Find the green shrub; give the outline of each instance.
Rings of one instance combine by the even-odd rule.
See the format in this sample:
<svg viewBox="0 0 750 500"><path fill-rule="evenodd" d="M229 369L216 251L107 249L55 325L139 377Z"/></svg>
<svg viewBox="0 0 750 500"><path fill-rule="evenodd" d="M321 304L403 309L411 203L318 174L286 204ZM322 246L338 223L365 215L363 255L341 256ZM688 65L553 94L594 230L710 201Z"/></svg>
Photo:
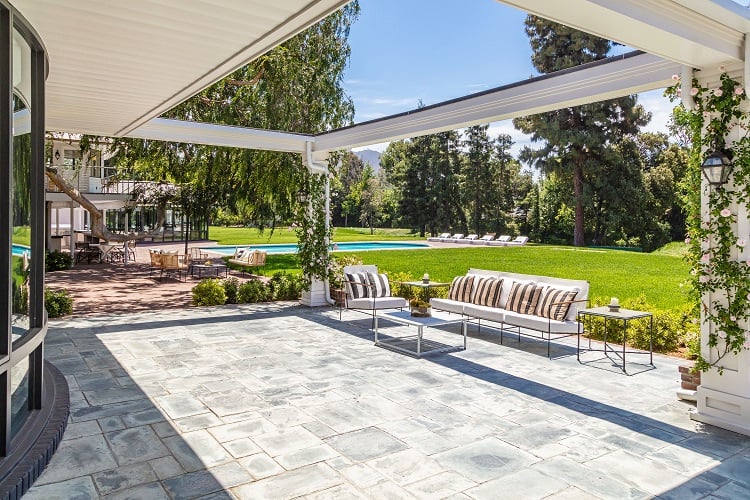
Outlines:
<svg viewBox="0 0 750 500"><path fill-rule="evenodd" d="M205 306L220 305L225 304L227 297L224 288L218 279L207 279L201 281L199 284L192 288L192 298L193 304Z"/></svg>
<svg viewBox="0 0 750 500"><path fill-rule="evenodd" d="M653 351L658 352L675 352L678 347L687 345L695 336L699 326L694 322L689 308L668 311L656 309L646 302L645 296L641 295L635 298L621 300L621 307L627 309L651 312L653 316ZM628 345L637 349L649 350L650 342L650 318L629 321L628 326ZM607 341L621 344L623 340L623 325L622 321L607 320ZM585 327L591 338L599 340L604 340L604 318L593 318L590 322L587 318ZM595 307L608 304L610 300L601 297L597 297L591 300L591 306Z"/></svg>
<svg viewBox="0 0 750 500"><path fill-rule="evenodd" d="M419 289L406 285L401 285L399 282L415 281L415 279L409 272L401 272L393 273L387 272L392 296L398 296L410 300L413 298L418 298L419 293Z"/></svg>
<svg viewBox="0 0 750 500"><path fill-rule="evenodd" d="M73 299L67 290L56 290L45 288L44 294L45 306L49 318L55 318L71 314L73 310Z"/></svg>
<svg viewBox="0 0 750 500"><path fill-rule="evenodd" d="M304 283L301 275L297 274L288 274L284 272L277 272L272 277L269 282L268 286L270 290L270 294L273 300L296 300L300 298Z"/></svg>
<svg viewBox="0 0 750 500"><path fill-rule="evenodd" d="M226 304L237 304L237 295L239 284L239 280L234 277L230 277L222 280L222 284L226 298Z"/></svg>
<svg viewBox="0 0 750 500"><path fill-rule="evenodd" d="M73 257L69 254L56 251L52 252L48 251L45 254L45 268L46 272L52 272L60 270L66 270L71 268L73 264Z"/></svg>
<svg viewBox="0 0 750 500"><path fill-rule="evenodd" d="M261 302L269 300L270 294L269 288L264 283L257 279L253 278L239 286L238 291L238 303L250 303Z"/></svg>

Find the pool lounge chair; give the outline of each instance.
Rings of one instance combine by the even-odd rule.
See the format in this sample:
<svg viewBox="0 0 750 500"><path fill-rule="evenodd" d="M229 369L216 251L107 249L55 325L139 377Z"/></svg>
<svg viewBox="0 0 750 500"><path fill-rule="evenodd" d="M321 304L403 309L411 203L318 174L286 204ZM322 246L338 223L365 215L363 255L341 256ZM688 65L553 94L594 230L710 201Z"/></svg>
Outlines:
<svg viewBox="0 0 750 500"><path fill-rule="evenodd" d="M497 238L497 239L492 241L488 241L487 244L493 246L505 246L511 241L511 237L508 235L502 235Z"/></svg>
<svg viewBox="0 0 750 500"><path fill-rule="evenodd" d="M434 242L442 241L445 239L450 237L452 235L449 233L439 233L441 234L435 237L429 237L428 236L427 241L436 241Z"/></svg>
<svg viewBox="0 0 750 500"><path fill-rule="evenodd" d="M459 240L463 239L464 235L463 233L457 233L447 238L442 239L441 241L446 242L455 242Z"/></svg>
<svg viewBox="0 0 750 500"><path fill-rule="evenodd" d="M506 244L509 246L521 246L526 244L529 238L526 236L518 236L512 241L510 241Z"/></svg>
<svg viewBox="0 0 750 500"><path fill-rule="evenodd" d="M478 234L473 234L473 233L468 235L464 238L460 240L459 239L459 243L463 243L470 244L477 240L479 238Z"/></svg>
<svg viewBox="0 0 750 500"><path fill-rule="evenodd" d="M493 241L495 237L495 233L488 233L478 239L471 241L472 244L486 245L488 242Z"/></svg>

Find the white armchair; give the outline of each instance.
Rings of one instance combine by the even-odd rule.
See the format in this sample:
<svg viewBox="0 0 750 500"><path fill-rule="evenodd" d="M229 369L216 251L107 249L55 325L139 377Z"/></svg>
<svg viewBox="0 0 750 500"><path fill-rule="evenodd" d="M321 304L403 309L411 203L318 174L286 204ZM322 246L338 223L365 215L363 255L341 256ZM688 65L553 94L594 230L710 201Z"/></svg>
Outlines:
<svg viewBox="0 0 750 500"><path fill-rule="evenodd" d="M377 310L386 309L401 309L409 307L408 301L402 297L392 296L390 284L386 275L378 273L377 266L373 265L356 265L343 267L343 282L345 286L345 297L340 308L340 319L343 308L371 313L374 325Z"/></svg>

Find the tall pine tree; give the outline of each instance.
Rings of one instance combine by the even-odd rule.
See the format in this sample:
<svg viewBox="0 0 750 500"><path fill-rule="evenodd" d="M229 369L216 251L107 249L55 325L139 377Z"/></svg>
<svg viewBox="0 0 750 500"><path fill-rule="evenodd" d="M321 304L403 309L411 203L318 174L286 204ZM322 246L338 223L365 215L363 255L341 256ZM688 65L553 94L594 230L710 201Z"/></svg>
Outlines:
<svg viewBox="0 0 750 500"><path fill-rule="evenodd" d="M586 188L591 189L588 177L612 175L612 169L605 169L601 161L611 155L606 150L623 138L638 133L639 127L646 124L650 117L637 102L637 96L626 97L514 119L515 127L531 136L533 142L544 142L540 149L523 148L521 159L529 162L545 173L556 172L559 178L572 184L575 210L574 245L585 246L585 208L591 197ZM534 16L528 15L525 24L533 51L532 62L540 73L550 73L605 58L612 46L611 42L578 30Z"/></svg>

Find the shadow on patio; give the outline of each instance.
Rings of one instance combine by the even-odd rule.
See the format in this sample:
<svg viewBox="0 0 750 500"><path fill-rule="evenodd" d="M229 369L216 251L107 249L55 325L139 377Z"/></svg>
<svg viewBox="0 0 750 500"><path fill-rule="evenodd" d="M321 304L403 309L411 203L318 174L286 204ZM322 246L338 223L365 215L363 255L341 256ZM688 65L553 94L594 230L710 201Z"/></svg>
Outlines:
<svg viewBox="0 0 750 500"><path fill-rule="evenodd" d="M74 491L89 496L197 498L218 493L210 498L371 497L442 497L461 493L474 498L567 496L609 498L689 498L711 494L739 497L750 495L750 438L693 422L688 417L689 406L675 399L678 359L655 357L656 369L630 377L581 365L570 355L549 360L537 354L535 343L469 338L469 350L417 360L373 346L368 318L352 312L340 323L337 312L277 303L51 321L47 357L65 373L71 386L72 418L61 448L30 494L31 498L69 497Z"/></svg>

